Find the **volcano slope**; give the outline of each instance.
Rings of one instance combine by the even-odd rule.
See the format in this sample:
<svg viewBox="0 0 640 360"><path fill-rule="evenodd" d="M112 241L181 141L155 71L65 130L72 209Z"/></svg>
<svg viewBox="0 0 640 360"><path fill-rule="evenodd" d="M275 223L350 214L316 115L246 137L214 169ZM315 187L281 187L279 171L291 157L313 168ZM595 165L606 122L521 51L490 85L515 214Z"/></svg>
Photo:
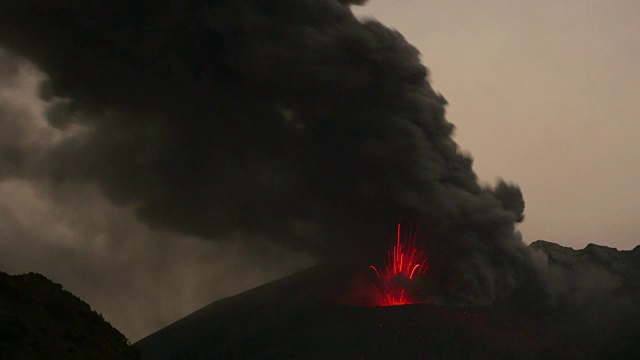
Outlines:
<svg viewBox="0 0 640 360"><path fill-rule="evenodd" d="M546 255L548 270L562 271L570 283L590 269L620 277L621 282L605 295L600 292L590 298L589 305L579 305L567 294L557 295L564 300L550 307L521 306L521 300L508 299L485 306L447 306L431 304L418 304L384 307L372 307L338 304L330 299L333 295L349 288L343 269L329 269L317 266L246 292L213 303L139 341L134 346L140 349L144 359L242 359L246 358L313 359L423 359L509 358L526 359L551 358L584 358L627 357L636 352L640 337L638 329L638 279L635 275L640 263L632 261L640 254L640 248L627 252L591 245L580 251L545 242L536 242L529 247ZM614 316L612 306L625 314L621 317ZM570 291L577 297L583 290L575 288Z"/></svg>
<svg viewBox="0 0 640 360"><path fill-rule="evenodd" d="M327 289L328 282L323 284L318 279L330 274L318 266L241 294L215 302L134 344L140 350L144 359L248 359L252 358L297 359L353 359L484 358L506 357L537 358L543 355L552 356L560 353L562 346L546 333L544 328L530 319L506 312L494 306L472 307L448 307L426 304L383 307L370 307L333 304L322 300L320 289Z"/></svg>

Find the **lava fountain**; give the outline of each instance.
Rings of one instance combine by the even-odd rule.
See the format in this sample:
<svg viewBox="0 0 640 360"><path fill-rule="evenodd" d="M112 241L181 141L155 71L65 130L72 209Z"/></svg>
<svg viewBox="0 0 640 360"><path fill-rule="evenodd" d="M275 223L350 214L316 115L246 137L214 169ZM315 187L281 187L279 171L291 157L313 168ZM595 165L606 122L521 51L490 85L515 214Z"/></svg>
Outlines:
<svg viewBox="0 0 640 360"><path fill-rule="evenodd" d="M373 285L376 291L377 297L374 301L376 306L391 306L409 304L419 302L414 295L408 288L410 284L416 276L426 273L428 268L426 255L416 247L416 238L417 230L412 233L408 231L403 241L401 234L401 224L397 225L397 237L395 243L387 253L387 258L383 269L379 269L374 266L370 266L377 276L379 281L379 285Z"/></svg>

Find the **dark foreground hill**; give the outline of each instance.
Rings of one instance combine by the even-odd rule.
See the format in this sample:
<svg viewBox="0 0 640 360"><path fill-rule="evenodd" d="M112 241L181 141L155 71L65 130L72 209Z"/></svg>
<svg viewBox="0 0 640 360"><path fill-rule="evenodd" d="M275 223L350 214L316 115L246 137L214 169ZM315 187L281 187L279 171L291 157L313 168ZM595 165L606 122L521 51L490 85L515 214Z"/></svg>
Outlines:
<svg viewBox="0 0 640 360"><path fill-rule="evenodd" d="M140 359L139 352L128 344L128 339L107 322L86 303L40 274L33 273L13 276L0 272L0 359L10 359L14 360L27 359L132 359Z"/></svg>
<svg viewBox="0 0 640 360"><path fill-rule="evenodd" d="M549 251L549 266L555 268L560 257L570 264L567 277L566 281L573 282L585 269L601 271L608 274L617 269L611 276L621 279L603 298L609 301L618 295L627 304L628 316L603 316L597 327L587 323L590 318L582 308L569 311L566 305L536 313L521 311L513 304L502 302L489 306L459 307L422 304L387 307L360 307L332 303L322 296L344 283L340 273L318 266L235 296L215 302L139 341L134 346L140 349L144 360L167 359L496 359L534 359L633 358L639 349L640 340L638 302L634 270L640 263L635 262L635 252L610 252L602 247L594 247L581 251L565 248L546 242L532 246L541 251ZM604 312L612 311L608 306L593 307ZM614 254L608 258L601 256L603 252ZM620 323L620 317L629 321Z"/></svg>

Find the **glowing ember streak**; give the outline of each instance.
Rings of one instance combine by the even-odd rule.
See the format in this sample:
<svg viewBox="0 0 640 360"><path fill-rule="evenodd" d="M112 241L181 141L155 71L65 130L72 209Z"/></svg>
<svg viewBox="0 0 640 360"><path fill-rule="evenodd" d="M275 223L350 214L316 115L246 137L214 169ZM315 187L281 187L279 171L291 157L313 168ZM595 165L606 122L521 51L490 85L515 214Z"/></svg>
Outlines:
<svg viewBox="0 0 640 360"><path fill-rule="evenodd" d="M382 282L382 286L378 287L374 286L378 295L377 304L380 306L387 306L409 304L414 302L411 298L409 292L397 281L402 279L412 281L416 275L425 274L428 268L426 258L423 251L417 249L415 232L406 236L404 241L401 241L401 224L397 225L397 237L395 246L387 252L388 256L385 262L385 266L383 271L379 270L374 266L369 267L375 271L378 278Z"/></svg>

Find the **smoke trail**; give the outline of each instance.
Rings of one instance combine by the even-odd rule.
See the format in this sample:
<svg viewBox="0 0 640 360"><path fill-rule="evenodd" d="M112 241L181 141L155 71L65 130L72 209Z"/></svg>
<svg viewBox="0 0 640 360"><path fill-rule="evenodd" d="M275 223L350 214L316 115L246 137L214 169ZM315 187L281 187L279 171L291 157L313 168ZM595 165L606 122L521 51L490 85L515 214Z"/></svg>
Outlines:
<svg viewBox="0 0 640 360"><path fill-rule="evenodd" d="M3 146L2 159L23 159L0 162L15 172L53 185L95 183L113 203L133 206L141 219L156 228L218 239L234 233L265 236L295 249L304 249L330 261L342 255L380 256L398 218L413 214L429 241L432 275L445 296L464 302L486 302L511 291L532 272L529 255L514 227L523 217L524 203L519 187L502 181L495 189L480 186L469 155L462 153L451 137L455 127L445 119L446 100L431 87L417 50L398 33L375 21L359 22L348 7L364 1L309 0L157 1L136 9L124 2L96 1L72 6L41 0L0 4L0 44L33 60L51 79L42 89L42 97L57 102L48 112L50 124L60 129L80 128L79 135L66 138L44 152L28 148L18 148L12 158Z"/></svg>

